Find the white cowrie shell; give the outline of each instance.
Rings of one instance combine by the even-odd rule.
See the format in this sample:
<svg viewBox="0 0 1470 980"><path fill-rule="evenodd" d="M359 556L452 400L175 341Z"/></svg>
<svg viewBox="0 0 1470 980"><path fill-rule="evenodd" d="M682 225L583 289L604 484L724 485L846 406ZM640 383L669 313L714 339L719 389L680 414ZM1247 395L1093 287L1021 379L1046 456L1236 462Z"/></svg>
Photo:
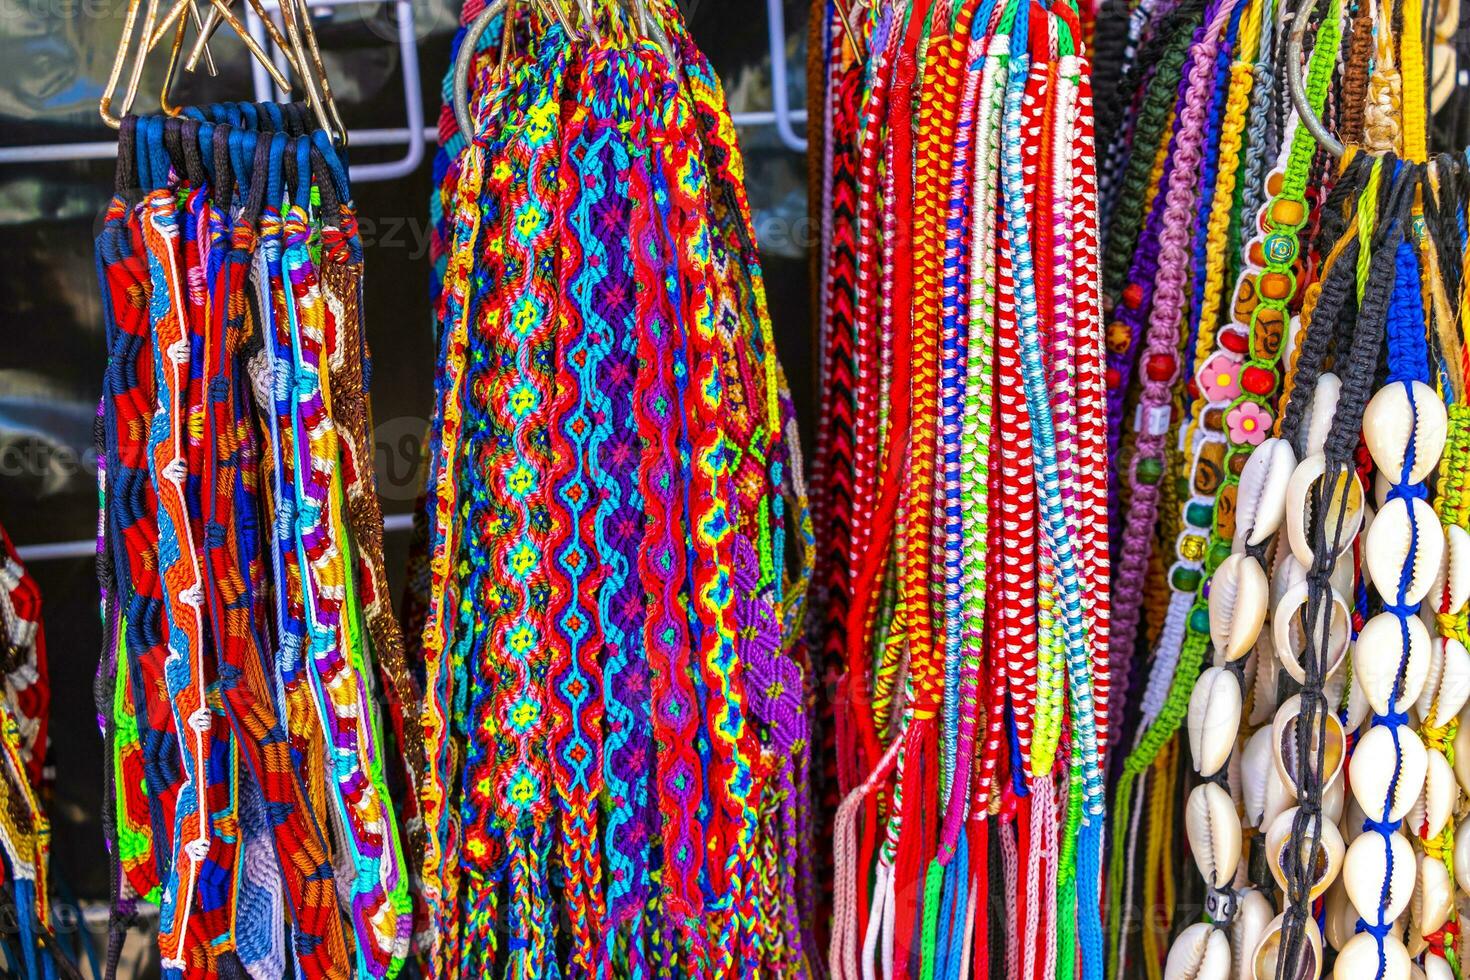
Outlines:
<svg viewBox="0 0 1470 980"><path fill-rule="evenodd" d="M1196 772L1205 777L1213 776L1225 764L1232 752L1238 731L1242 706L1242 696L1238 681L1226 667L1211 667L1201 674L1191 694L1186 721L1188 741Z"/></svg>
<svg viewBox="0 0 1470 980"><path fill-rule="evenodd" d="M1432 585L1430 593L1419 607L1418 616L1429 634L1433 638L1440 636L1441 632L1439 627L1438 616L1431 607L1434 597L1434 588Z"/></svg>
<svg viewBox="0 0 1470 980"><path fill-rule="evenodd" d="M1273 716L1278 704L1278 681L1280 669L1279 660L1276 656L1270 630L1263 629L1257 641L1252 658L1255 662L1255 671L1248 723L1252 728L1266 725Z"/></svg>
<svg viewBox="0 0 1470 980"><path fill-rule="evenodd" d="M1463 793L1470 794L1470 705L1467 705L1458 716L1459 725L1453 743L1454 768L1457 780Z"/></svg>
<svg viewBox="0 0 1470 980"><path fill-rule="evenodd" d="M1354 595L1357 576L1357 566L1352 549L1348 549L1339 558L1335 564L1329 578L1330 585L1341 595L1348 596Z"/></svg>
<svg viewBox="0 0 1470 980"><path fill-rule="evenodd" d="M1286 518L1287 538L1293 554L1304 567L1311 567L1313 562L1312 537L1312 520L1317 483L1325 476L1326 464L1325 455L1315 454L1306 457L1298 464L1289 484ZM1338 478L1332 491L1324 500L1323 518L1326 542L1336 557L1349 547L1361 528L1364 510L1363 488L1356 472L1349 468Z"/></svg>
<svg viewBox="0 0 1470 980"><path fill-rule="evenodd" d="M1376 470L1373 479L1373 497L1375 506L1380 510L1387 503L1394 484L1387 474L1381 470Z"/></svg>
<svg viewBox="0 0 1470 980"><path fill-rule="evenodd" d="M1237 980L1251 980L1252 974L1250 958L1271 920L1274 912L1270 902L1262 892L1254 888L1246 888L1239 891L1236 915L1231 927L1230 942L1233 963L1232 976Z"/></svg>
<svg viewBox="0 0 1470 980"><path fill-rule="evenodd" d="M1242 797L1242 766L1241 753L1237 751L1232 751L1225 767L1227 789L1233 800L1240 801Z"/></svg>
<svg viewBox="0 0 1470 980"><path fill-rule="evenodd" d="M1247 653L1243 661L1243 667L1240 685L1243 692L1248 692L1252 690L1258 670L1258 657L1254 655L1257 647L1253 646ZM1213 665L1223 665L1217 658ZM1266 632L1263 628L1262 635ZM1244 718L1244 712L1241 717Z"/></svg>
<svg viewBox="0 0 1470 980"><path fill-rule="evenodd" d="M1403 926L1403 940L1411 958L1418 959L1428 948L1428 943L1419 933L1416 920L1414 918L1414 902L1417 901L1418 890L1416 882L1415 896L1410 905L1410 911L1406 913L1397 925Z"/></svg>
<svg viewBox="0 0 1470 980"><path fill-rule="evenodd" d="M1385 922L1394 920L1407 908L1413 893L1416 876L1416 862L1412 847L1402 834L1395 832L1387 836L1387 854L1383 835L1365 832L1348 846L1343 868L1344 882L1350 900L1364 921L1374 923L1380 922L1380 911Z"/></svg>
<svg viewBox="0 0 1470 980"><path fill-rule="evenodd" d="M1382 980L1410 980L1412 966L1409 953L1402 942L1391 935L1384 937L1382 955L1377 940L1371 933L1363 932L1355 935L1341 947L1334 965L1333 980L1363 980L1363 978L1376 977Z"/></svg>
<svg viewBox="0 0 1470 980"><path fill-rule="evenodd" d="M1457 525L1446 525L1446 545L1440 568L1426 602L1437 613L1458 614L1470 599L1470 532Z"/></svg>
<svg viewBox="0 0 1470 980"><path fill-rule="evenodd" d="M1246 826L1258 828L1265 808L1269 775L1274 771L1274 761L1272 755L1272 731L1270 727L1262 727L1251 736L1241 753L1241 793L1244 809Z"/></svg>
<svg viewBox="0 0 1470 980"><path fill-rule="evenodd" d="M1201 874L1208 884L1216 888L1222 888L1229 884L1234 875L1241 854L1241 828L1234 804L1226 790L1214 783L1203 783L1192 791L1186 803L1185 826L1187 839Z"/></svg>
<svg viewBox="0 0 1470 980"><path fill-rule="evenodd" d="M1402 917L1393 924L1392 932L1394 936L1404 943L1412 959L1418 959L1428 948L1428 943L1419 936L1410 919L1410 913L1406 912Z"/></svg>
<svg viewBox="0 0 1470 980"><path fill-rule="evenodd" d="M1429 386L1419 381L1389 382L1373 396L1366 407L1362 422L1363 438L1378 468L1396 482L1401 480L1408 450L1412 443L1413 454L1407 482L1421 483L1435 470L1445 446L1448 420L1443 402Z"/></svg>
<svg viewBox="0 0 1470 980"><path fill-rule="evenodd" d="M1449 872L1443 862L1426 854L1419 857L1419 881L1414 893L1412 919L1417 922L1417 936L1426 940L1445 924L1453 910L1454 888Z"/></svg>
<svg viewBox="0 0 1470 980"><path fill-rule="evenodd" d="M1325 745L1316 744L1318 731L1303 732L1301 695L1292 695L1278 710L1273 723L1273 750L1277 770L1287 787L1296 795L1299 782L1296 776L1300 752L1298 740L1309 735L1309 765L1316 766L1317 756L1321 755L1322 787L1327 787L1340 776L1345 754L1346 740L1340 721L1329 711L1323 711L1319 717L1325 719Z"/></svg>
<svg viewBox="0 0 1470 980"><path fill-rule="evenodd" d="M1314 389L1306 430L1306 439L1304 445L1306 455L1321 454L1324 450L1326 440L1331 428L1340 394L1341 386L1340 378L1332 372L1324 372L1319 377Z"/></svg>
<svg viewBox="0 0 1470 980"><path fill-rule="evenodd" d="M1311 625L1307 623L1309 584L1302 581L1288 591L1274 610L1272 622L1273 642L1283 669L1299 683L1304 683L1306 676L1299 657L1307 650L1308 629L1314 642L1320 640L1323 617L1330 616L1327 650L1317 650L1318 661L1324 665L1323 676L1331 676L1340 668L1347 654L1351 632L1351 613L1343 597L1334 589L1329 589L1328 600L1319 606L1316 619Z"/></svg>
<svg viewBox="0 0 1470 980"><path fill-rule="evenodd" d="M1208 923L1196 923L1182 931L1171 946L1166 960L1163 977L1167 980L1227 980L1230 974L1231 958L1229 942L1224 931Z"/></svg>
<svg viewBox="0 0 1470 980"><path fill-rule="evenodd" d="M1355 935L1358 915L1349 900L1340 875L1329 889L1324 900L1324 929L1326 943L1334 949L1341 949Z"/></svg>
<svg viewBox="0 0 1470 980"><path fill-rule="evenodd" d="M1322 685L1323 695L1327 703L1336 710L1341 708L1345 702L1349 684L1348 671L1339 670L1325 678Z"/></svg>
<svg viewBox="0 0 1470 980"><path fill-rule="evenodd" d="M1392 499L1379 512L1365 538L1363 561L1368 577L1386 602L1416 605L1427 595L1442 560L1445 543L1443 528L1429 504L1422 499ZM1400 590L1406 564L1410 566L1401 597Z"/></svg>
<svg viewBox="0 0 1470 980"><path fill-rule="evenodd" d="M1298 960L1288 968L1285 974L1285 980L1317 980L1320 976L1322 964L1322 940L1320 932L1314 919L1308 916L1304 924L1303 933L1305 941L1301 947ZM1255 980L1277 980L1277 963L1281 949L1284 915L1278 915L1271 922L1263 934L1252 956Z"/></svg>
<svg viewBox="0 0 1470 980"><path fill-rule="evenodd" d="M1431 652L1430 638L1422 622L1416 616L1402 620L1392 613L1384 612L1375 616L1365 624L1353 646L1353 675L1375 713L1382 715L1405 711L1416 701L1423 689L1430 670Z"/></svg>
<svg viewBox="0 0 1470 980"><path fill-rule="evenodd" d="M1321 806L1324 817L1335 825L1340 822L1343 812L1347 791L1343 780L1336 780L1326 787L1322 793Z"/></svg>
<svg viewBox="0 0 1470 980"><path fill-rule="evenodd" d="M1427 954L1424 960L1424 972L1425 980L1454 980L1453 972L1446 960L1433 954Z"/></svg>
<svg viewBox="0 0 1470 980"><path fill-rule="evenodd" d="M1296 803L1295 791L1282 776L1279 765L1272 764L1267 780L1266 799L1259 826L1268 827L1285 810Z"/></svg>
<svg viewBox="0 0 1470 980"><path fill-rule="evenodd" d="M1425 725L1435 728L1445 727L1457 716L1470 698L1470 653L1459 640L1452 638L1436 638L1431 643L1430 666L1424 687L1417 701L1416 708Z"/></svg>
<svg viewBox="0 0 1470 980"><path fill-rule="evenodd" d="M1363 828L1367 818L1355 795L1348 793L1344 815L1339 824L1345 842L1350 843L1363 832Z"/></svg>
<svg viewBox="0 0 1470 980"><path fill-rule="evenodd" d="M1413 805L1422 790L1428 763L1426 751L1421 740L1407 725L1378 725L1371 728L1358 742L1349 765L1349 783L1365 814L1374 819L1401 820Z"/></svg>
<svg viewBox="0 0 1470 980"><path fill-rule="evenodd" d="M1237 496L1235 547L1239 550L1265 542L1280 526L1285 516L1287 486L1296 464L1295 453L1285 440L1271 437L1260 444L1250 455L1240 475Z"/></svg>
<svg viewBox="0 0 1470 980"><path fill-rule="evenodd" d="M1437 836L1443 829L1453 814L1458 795L1453 769L1443 753L1436 748L1426 748L1427 763L1424 787L1418 799L1408 815L1408 826L1411 833L1422 840L1430 840Z"/></svg>
<svg viewBox="0 0 1470 980"><path fill-rule="evenodd" d="M1227 661L1236 660L1248 653L1258 637L1266 617L1269 586L1263 569L1255 558L1240 554L1227 557L1215 571L1208 584L1208 603L1211 640Z"/></svg>
<svg viewBox="0 0 1470 980"><path fill-rule="evenodd" d="M1278 557L1271 576L1270 607L1273 611L1280 603L1282 598L1295 586L1306 581L1307 570L1288 549L1278 549Z"/></svg>
<svg viewBox="0 0 1470 980"><path fill-rule="evenodd" d="M1313 836L1317 837L1317 845L1310 859L1312 874L1310 893L1313 900L1322 894L1336 879L1343 862L1345 846L1337 826L1324 815L1320 818L1320 826L1314 834L1310 823L1306 825L1306 835L1296 843L1304 860L1308 858L1307 843ZM1269 867L1279 887L1286 891L1288 884L1282 863L1291 847L1295 820L1301 811L1301 807L1293 807L1280 814L1266 832L1265 845Z"/></svg>
<svg viewBox="0 0 1470 980"><path fill-rule="evenodd" d="M1461 891L1470 894L1470 817L1459 824L1455 834L1455 844L1453 856L1455 879Z"/></svg>
<svg viewBox="0 0 1470 980"><path fill-rule="evenodd" d="M1344 725L1345 730L1352 731L1360 727L1369 716L1372 709L1368 702L1360 684L1356 683L1356 677L1353 683L1349 684Z"/></svg>

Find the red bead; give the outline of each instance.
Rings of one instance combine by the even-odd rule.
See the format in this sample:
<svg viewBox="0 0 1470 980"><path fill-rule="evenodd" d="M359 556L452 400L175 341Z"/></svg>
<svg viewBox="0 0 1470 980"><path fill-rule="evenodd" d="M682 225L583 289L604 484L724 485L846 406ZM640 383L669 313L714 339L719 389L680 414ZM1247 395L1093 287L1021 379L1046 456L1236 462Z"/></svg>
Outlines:
<svg viewBox="0 0 1470 980"><path fill-rule="evenodd" d="M1223 347L1232 353L1243 354L1248 350L1248 336L1240 331L1228 330L1223 330L1220 335L1220 340Z"/></svg>
<svg viewBox="0 0 1470 980"><path fill-rule="evenodd" d="M1127 286L1123 292L1123 299L1127 306L1132 309L1136 309L1143 299L1142 288L1139 284L1134 283Z"/></svg>
<svg viewBox="0 0 1470 980"><path fill-rule="evenodd" d="M1118 370L1110 367L1105 371L1105 379L1108 388L1116 389L1120 384L1121 379Z"/></svg>
<svg viewBox="0 0 1470 980"><path fill-rule="evenodd" d="M1274 373L1262 367L1250 365L1243 370L1241 377L1241 386L1250 393L1262 396L1268 395L1274 387L1275 381Z"/></svg>
<svg viewBox="0 0 1470 980"><path fill-rule="evenodd" d="M1176 363L1173 355L1157 353L1149 357L1146 364L1147 377L1152 381L1161 382L1166 382L1173 378L1176 368Z"/></svg>

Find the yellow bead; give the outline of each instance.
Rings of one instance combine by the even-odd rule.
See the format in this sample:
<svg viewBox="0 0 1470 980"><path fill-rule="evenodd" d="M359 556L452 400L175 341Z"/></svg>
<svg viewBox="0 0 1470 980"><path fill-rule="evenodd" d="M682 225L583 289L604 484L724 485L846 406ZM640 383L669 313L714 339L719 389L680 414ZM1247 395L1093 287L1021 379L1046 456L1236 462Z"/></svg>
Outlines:
<svg viewBox="0 0 1470 980"><path fill-rule="evenodd" d="M1266 273L1259 278L1259 289L1262 296L1272 300L1284 300L1290 292L1290 281L1287 276L1279 273Z"/></svg>
<svg viewBox="0 0 1470 980"><path fill-rule="evenodd" d="M1280 226L1287 227L1295 227L1301 224L1305 216L1304 206L1299 202L1292 200L1279 200L1273 204L1271 212L1272 219Z"/></svg>

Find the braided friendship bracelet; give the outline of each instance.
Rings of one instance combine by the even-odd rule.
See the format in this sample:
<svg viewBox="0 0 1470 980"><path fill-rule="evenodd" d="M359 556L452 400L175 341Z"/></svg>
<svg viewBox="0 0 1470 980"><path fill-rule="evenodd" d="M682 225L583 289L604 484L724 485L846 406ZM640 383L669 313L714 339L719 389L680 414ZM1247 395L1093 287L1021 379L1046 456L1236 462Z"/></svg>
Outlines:
<svg viewBox="0 0 1470 980"><path fill-rule="evenodd" d="M113 478L103 484L98 556L109 639L98 684L114 788L109 822L118 839L109 963L115 964L130 910L139 897L163 901L160 950L168 975L285 970L288 956L304 976L340 976L354 959L366 976L398 971L409 954L411 919L406 855L386 787L387 748L369 693L379 654L387 675L405 675L381 597L380 518L358 465L366 406L356 390L334 407L333 394L363 384L367 368L353 264L361 250L343 171L329 142L308 132L298 107L199 112L184 120L132 120L120 146L119 187L149 187L141 204L120 191L98 245L104 295L114 298L100 440ZM208 765L162 768L165 752L206 751ZM117 428L145 411L153 424L124 434ZM329 872L340 848L342 893ZM338 750L330 765L324 748L329 730Z"/></svg>
<svg viewBox="0 0 1470 980"><path fill-rule="evenodd" d="M812 896L805 864L809 732L799 703L808 684L800 640L812 549L789 402L774 351L734 134L715 77L670 10L659 13L677 63L660 46L611 35L594 45L541 30L526 55L481 79L487 131L461 154L456 241L444 296L466 280L460 329L441 332L456 373L441 380L437 446L446 464L467 451L471 467L436 494L446 526L443 594L457 637L425 631L435 644L446 750L467 753L463 777L446 768L438 795L458 812L440 833L441 848L462 848L468 871L441 912L451 944L434 958L443 976L506 959L513 971L561 968L556 919L565 907L571 925L570 962L590 971L682 971L704 963L712 975L805 975ZM603 819L595 803L604 792L622 802ZM494 931L503 913L513 940L503 951ZM787 558L792 537L804 559Z"/></svg>
<svg viewBox="0 0 1470 980"><path fill-rule="evenodd" d="M102 725L111 913L107 975L142 902L157 902L165 977L398 975L619 976L902 978L1289 975L1455 976L1461 959L1456 887L1470 887L1470 835L1455 826L1465 759L1470 532L1465 394L1470 157L1430 157L1429 65L1419 0L1283 10L1272 0L1050 6L982 0L818 6L809 22L815 318L821 389L811 495L773 331L742 160L723 90L674 5L658 0L639 13L597 2L572 24L535 5L500 5L470 64L472 133L447 123L434 200L435 403L404 624L392 615L372 476L361 240L339 153L302 106L228 105L124 122L115 194L96 243L109 361L98 411L98 574L106 639L94 693ZM7 544L0 595L7 649L36 649L0 703L5 894L28 913L5 954L29 976L69 975L50 920L36 601ZM1359 148L1335 165L1321 116ZM1175 872L1186 843L1204 882ZM1202 898L1207 921L1175 923Z"/></svg>
<svg viewBox="0 0 1470 980"><path fill-rule="evenodd" d="M1183 719L1184 702L1187 698L1202 646L1199 638L1207 634L1203 608L1198 608L1186 621L1195 637L1184 645L1179 665L1174 670L1175 682L1172 686L1177 693L1171 695L1171 706L1160 719L1149 726L1149 735L1130 758L1125 770L1124 782L1119 789L1119 808L1114 815L1115 823L1127 823L1128 805L1131 787L1132 778L1127 772L1140 772L1155 759L1159 747ZM1122 888L1123 848L1114 850L1112 878L1115 889ZM1223 474L1227 480L1237 473L1226 467ZM1115 910L1115 928L1125 931L1124 924L1117 919ZM1211 367L1223 366L1206 359L1205 364ZM1220 554L1217 550L1213 562L1218 563ZM1228 339L1232 336L1228 331L1221 335ZM1168 672L1153 675L1167 678ZM1233 513L1233 508L1223 513ZM1186 576L1183 584L1189 584Z"/></svg>
<svg viewBox="0 0 1470 980"><path fill-rule="evenodd" d="M1069 297L1052 268L1077 269L1084 283L1097 252L1093 191L1072 182L1093 180L1087 67L1074 56L1076 22L1007 3L978 2L873 10L869 75L860 145L882 169L857 171L859 241L867 212L883 216L872 278L858 260L854 405L870 398L877 412L854 411L853 571L846 632L846 690L855 738L838 744L851 789L838 810L831 970L839 976L869 975L875 966L929 978L987 969L992 955L1008 954L1020 932L1055 936L1024 957L1028 971L1050 974L1078 960L1068 919L1099 904L1091 887L1101 841L1101 751L1091 705L1106 692L1105 606L1087 609L1082 590L1101 581L1107 536L1102 474L1083 480L1071 471L1080 459L1102 460L1103 426L1077 404L1100 406L1104 382L1096 288ZM1008 797L1014 810L995 824L1005 849L1019 845L1036 859L1002 944L988 935L989 821ZM1100 929L1083 915L1080 950L1087 975L1101 975ZM1046 504L1044 520L996 504L1015 494ZM942 825L926 826L932 800L946 813ZM914 241L897 235L913 209ZM1018 180L1023 167L1042 175L1034 187ZM872 888L862 885L862 867L876 867ZM936 611L933 634L920 610ZM1073 847L1085 820L1087 844ZM988 456L1005 446L999 467Z"/></svg>
<svg viewBox="0 0 1470 980"><path fill-rule="evenodd" d="M8 897L18 911L16 935L5 953L30 976L62 975L71 965L55 947L56 920L51 907L52 886L49 867L50 823L45 802L48 779L44 770L47 754L50 677L40 588L22 563L5 529L0 526L0 642L5 652L5 695L0 704L0 789L6 801L0 817Z"/></svg>

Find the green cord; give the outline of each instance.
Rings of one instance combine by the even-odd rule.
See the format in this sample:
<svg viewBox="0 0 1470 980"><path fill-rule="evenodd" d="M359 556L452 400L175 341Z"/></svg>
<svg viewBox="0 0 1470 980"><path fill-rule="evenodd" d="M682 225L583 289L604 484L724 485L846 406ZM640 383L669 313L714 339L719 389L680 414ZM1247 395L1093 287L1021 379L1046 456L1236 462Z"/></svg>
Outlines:
<svg viewBox="0 0 1470 980"><path fill-rule="evenodd" d="M1139 774L1147 770L1177 731L1187 711L1188 702L1210 644L1208 632L1208 605L1203 596L1206 583L1230 551L1217 516L1212 545L1208 550L1200 589L1187 621L1189 625L1164 708L1127 759L1117 786L1112 825L1120 836L1125 834L1131 818L1133 786ZM1283 186L1267 211L1270 234L1291 248L1265 249L1270 261L1262 275L1276 270L1289 277L1292 295L1296 290L1296 278L1290 267L1297 254L1297 236L1306 223L1305 206L1300 221L1293 226L1282 225L1272 214L1276 202L1287 200L1305 204L1305 182L1317 146L1305 127L1299 127L1293 135ZM1320 113L1337 56L1339 26L1336 5L1330 5L1309 63L1308 97L1314 108ZM1123 893L1125 847L1116 838L1109 863L1111 943L1110 957L1116 962L1120 931L1122 905L1129 899ZM1272 300L1259 295L1260 275L1255 282L1260 302L1252 314L1252 338L1263 332L1254 328L1262 309L1284 309L1288 300ZM1229 464L1232 457L1252 451L1253 445L1231 445L1224 470L1227 485L1238 482L1238 469ZM1280 345L1271 359L1264 359L1261 351L1252 349L1251 361L1275 369Z"/></svg>
<svg viewBox="0 0 1470 980"><path fill-rule="evenodd" d="M1059 860L1057 902L1054 917L1057 928L1057 961L1054 975L1058 977L1071 977L1075 975L1077 919L1076 910L1077 879L1076 852L1083 806L1081 758L1074 754L1070 768L1069 777L1064 787L1066 815Z"/></svg>
<svg viewBox="0 0 1470 980"><path fill-rule="evenodd" d="M944 870L938 860L933 860L928 867L925 882L923 901L923 919L921 941L921 980L934 980L937 939L937 930Z"/></svg>
<svg viewBox="0 0 1470 980"><path fill-rule="evenodd" d="M1191 13L1177 22L1177 32L1169 39L1159 59L1155 76L1146 93L1135 124L1135 133L1111 224L1111 230L1103 257L1102 282L1105 305L1115 302L1122 289L1143 229L1147 189L1159 148L1165 136L1194 29L1202 15L1195 3Z"/></svg>

